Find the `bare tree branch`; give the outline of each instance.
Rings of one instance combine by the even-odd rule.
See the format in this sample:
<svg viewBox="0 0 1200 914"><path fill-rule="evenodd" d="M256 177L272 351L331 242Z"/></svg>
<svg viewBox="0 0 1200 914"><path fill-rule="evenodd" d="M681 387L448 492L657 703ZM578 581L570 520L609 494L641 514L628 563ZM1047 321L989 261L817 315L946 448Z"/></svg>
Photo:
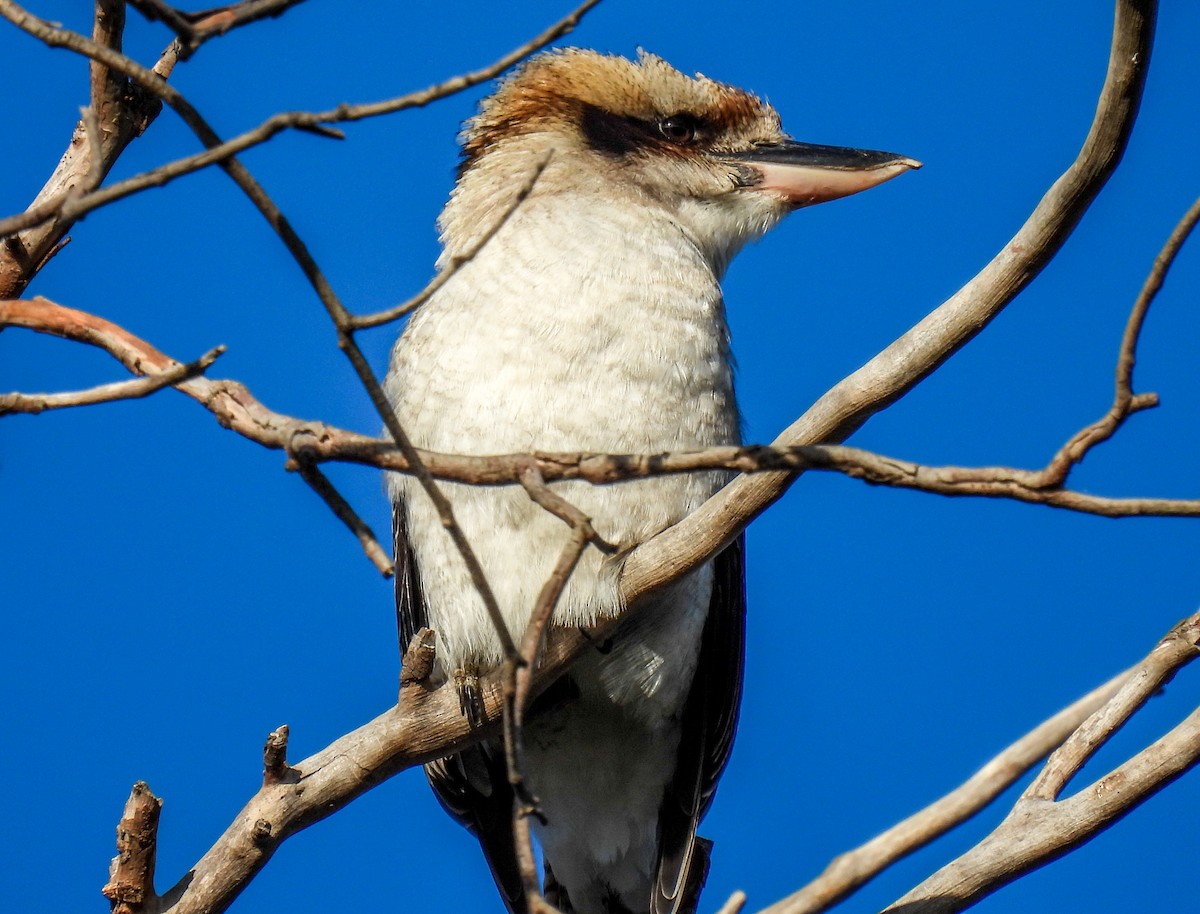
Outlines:
<svg viewBox="0 0 1200 914"><path fill-rule="evenodd" d="M144 131L161 109L161 103L150 94L128 84L107 67L97 63L91 67L91 111L95 121L90 141L87 118L77 123L69 145L60 162L30 206L25 217L13 220L14 224L0 228L0 236L5 236L0 247L0 299L19 295L39 269L59 250L74 219L59 215L64 202L87 193L99 184L126 146ZM97 3L94 30L96 46L118 56L124 19L123 4L106 0ZM5 0L0 3L0 13L18 25L39 20ZM159 64L169 73L163 60Z"/></svg>
<svg viewBox="0 0 1200 914"><path fill-rule="evenodd" d="M1136 711L1169 682L1180 668L1195 659L1200 641L1200 613L1182 621L1162 639L1148 658L1132 671L1116 695L1102 708L1097 710L1050 758L1039 775L1022 795L1022 799L1054 801L1086 763Z"/></svg>
<svg viewBox="0 0 1200 914"><path fill-rule="evenodd" d="M117 840L118 856L112 859L109 882L102 888L102 893L110 902L112 914L140 914L153 910L156 900L153 885L156 859L157 833L162 801L152 793L145 782L139 781L134 785L117 828Z"/></svg>
<svg viewBox="0 0 1200 914"><path fill-rule="evenodd" d="M305 0L245 0L225 6L194 13L187 13L159 0L129 0L129 4L151 21L160 20L175 32L181 51L181 59L187 60L207 40L222 35L235 28L266 18L277 17Z"/></svg>
<svg viewBox="0 0 1200 914"><path fill-rule="evenodd" d="M369 315L354 315L349 318L349 327L353 330L367 329L390 323L416 310L450 279L461 267L475 258L505 224L528 197L550 161L552 153L542 156L514 196L509 206L471 246L466 252L451 257L445 267L419 292L397 306Z"/></svg>
<svg viewBox="0 0 1200 914"><path fill-rule="evenodd" d="M1080 432L1067 442L1043 472L1047 486L1063 484L1074 465L1078 464L1092 447L1107 440L1118 430L1128 416L1140 410L1157 405L1157 397L1152 394L1135 395L1132 386L1137 347L1143 325L1150 306L1162 286L1167 273L1183 245L1200 219L1200 198L1192 205L1177 224L1158 255L1133 307L1122 338L1117 362L1114 401L1108 412L1098 421Z"/></svg>
<svg viewBox="0 0 1200 914"><path fill-rule="evenodd" d="M195 36L195 31L186 14L161 0L128 0L128 5L139 11L148 21L161 21L175 32L178 41L182 48L191 45ZM188 56L195 51L193 47L186 52Z"/></svg>
<svg viewBox="0 0 1200 914"><path fill-rule="evenodd" d="M652 455L614 455L580 452L466 456L416 450L417 457L434 479L484 485L517 484L532 458L545 481L582 480L597 484L609 484L636 478L725 468L747 474L815 469L838 472L876 484L913 489L942 495L1006 498L1104 516L1200 516L1200 499L1110 498L1071 490L1043 488L1043 472L1000 467L930 467L846 446L832 445L718 447ZM400 472L412 472L413 463L392 443L317 422L293 418L268 409L237 381L197 378L175 386L211 411L223 426L265 447L286 451L293 458L314 464L329 461L352 462ZM179 365L154 347L104 319L41 299L0 302L0 326L18 326L100 346L132 371L163 371Z"/></svg>
<svg viewBox="0 0 1200 914"><path fill-rule="evenodd" d="M225 350L225 346L217 346L193 362L185 363L175 363L162 371L143 378L101 385L82 391L47 394L24 394L20 393L0 394L0 416L12 413L39 413L46 410L91 405L120 400L142 398L157 391L201 375Z"/></svg>
<svg viewBox="0 0 1200 914"><path fill-rule="evenodd" d="M1002 467L931 467L850 447L831 445L783 449L783 453L796 453L809 462L807 469L834 470L871 483L954 497L972 496L1009 499L1107 517L1153 516L1200 517L1200 499L1142 498L1110 498L1067 489L1043 488L1044 472Z"/></svg>
<svg viewBox="0 0 1200 914"><path fill-rule="evenodd" d="M1052 755L1045 768L1000 825L979 844L943 868L886 909L885 914L942 914L964 910L1008 883L1094 837L1200 761L1200 708L1193 712L1166 735L1094 783L1063 800L1053 799L1096 749L1182 667L1200 655L1200 612L1175 627L1133 671L1116 696L1093 714L1063 746Z"/></svg>
<svg viewBox="0 0 1200 914"><path fill-rule="evenodd" d="M521 641L519 660L506 662L504 670L504 736L508 777L515 796L513 823L515 846L528 910L533 914L558 914L557 910L544 896L538 875L529 819L542 818L537 800L530 792L524 780L523 722L533 694L534 679L554 610L571 575L588 545L592 544L610 555L617 549L602 539L595 530L589 517L549 488L534 461L530 460L519 479L532 501L567 524L572 531L552 571L540 590Z"/></svg>
<svg viewBox="0 0 1200 914"><path fill-rule="evenodd" d="M818 877L794 894L764 909L761 914L818 914L831 908L894 863L930 843L975 815L1067 738L1093 712L1106 705L1133 671L1126 671L1076 701L1004 749L959 787L862 845L835 858Z"/></svg>

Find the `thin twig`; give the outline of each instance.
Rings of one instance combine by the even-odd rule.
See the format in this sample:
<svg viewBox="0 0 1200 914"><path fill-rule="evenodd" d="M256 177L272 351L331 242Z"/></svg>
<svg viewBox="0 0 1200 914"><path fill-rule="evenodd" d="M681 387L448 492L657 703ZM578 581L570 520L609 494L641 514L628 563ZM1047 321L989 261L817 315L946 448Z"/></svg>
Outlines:
<svg viewBox="0 0 1200 914"><path fill-rule="evenodd" d="M514 839L527 903L531 912L557 910L542 896L533 849L530 819L542 817L536 799L529 791L524 776L523 728L540 651L555 608L570 576L589 543L588 526L573 526L568 542L563 548L553 570L540 591L522 640L520 661L505 663L504 739L509 782L514 791L515 799L513 818Z"/></svg>
<svg viewBox="0 0 1200 914"><path fill-rule="evenodd" d="M173 365L160 372L138 379L101 385L81 391L46 394L31 394L13 393L0 395L0 416L13 413L39 413L47 410L92 405L120 400L142 398L162 389L202 375L215 360L227 350L223 345L214 348L195 361Z"/></svg>
<svg viewBox="0 0 1200 914"><path fill-rule="evenodd" d="M302 457L291 460L289 468L296 470L304 480L325 502L333 512L355 535L367 556L384 577L390 578L394 575L395 567L387 552L382 546L369 526L361 518L320 469Z"/></svg>
<svg viewBox="0 0 1200 914"><path fill-rule="evenodd" d="M552 148L542 155L532 171L520 187L511 203L506 209L466 252L451 257L444 268L420 291L406 301L392 308L371 314L351 317L348 324L353 330L368 329L394 321L417 309L445 284L460 268L474 259L508 221L532 191L553 156Z"/></svg>
<svg viewBox="0 0 1200 914"><path fill-rule="evenodd" d="M190 45L195 36L195 31L186 17L174 7L160 0L128 0L128 4L138 11L149 21L161 21L174 32L182 44Z"/></svg>
<svg viewBox="0 0 1200 914"><path fill-rule="evenodd" d="M615 554L618 550L617 546L606 541L595 530L589 517L576 506L550 489L537 459L526 457L523 465L518 470L518 480L532 501L549 513L561 520L574 530L578 530L586 537L586 541L605 554Z"/></svg>
<svg viewBox="0 0 1200 914"><path fill-rule="evenodd" d="M1133 306L1122 337L1116 366L1114 400L1108 412L1099 420L1078 433L1062 447L1042 473L1046 486L1061 486L1074 466L1081 462L1091 448L1109 439L1131 414L1158 405L1157 395L1151 394L1135 395L1133 391L1133 371L1136 360L1136 350L1149 308L1162 286L1167 273L1185 242L1200 219L1200 199L1197 199L1179 221L1157 256Z"/></svg>
<svg viewBox="0 0 1200 914"><path fill-rule="evenodd" d="M190 58L200 46L210 39L225 34L233 29L269 17L277 17L304 0L248 0L196 13L190 13L176 9L161 0L129 0L130 5L136 7L149 21L160 20L175 32L181 47L182 60Z"/></svg>
<svg viewBox="0 0 1200 914"><path fill-rule="evenodd" d="M1140 516L1185 517L1200 517L1200 499L1179 499L1150 497L1111 498L1069 489L1043 488L1042 472L1003 467L931 467L847 446L831 445L772 449L795 460L797 464L808 464L804 469L831 470L875 484L953 497L981 497L1007 499L1111 518Z"/></svg>

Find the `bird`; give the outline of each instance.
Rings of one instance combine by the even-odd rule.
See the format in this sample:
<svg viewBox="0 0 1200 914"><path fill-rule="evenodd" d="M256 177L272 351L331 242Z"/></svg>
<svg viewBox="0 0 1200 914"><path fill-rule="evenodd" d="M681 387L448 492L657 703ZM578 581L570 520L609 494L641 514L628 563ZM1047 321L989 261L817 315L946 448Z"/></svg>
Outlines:
<svg viewBox="0 0 1200 914"><path fill-rule="evenodd" d="M438 223L443 250L438 265L450 275L413 315L393 347L384 387L396 416L415 447L475 456L544 451L655 454L741 442L722 278L733 256L795 209L857 193L921 165L894 153L801 143L784 133L777 110L748 91L679 70L644 50L633 59L577 48L543 51L503 79L464 127L458 178ZM525 779L537 801L546 897L564 911L582 914L683 914L694 910L708 867L710 843L696 834L729 756L740 705L745 625L744 543L740 538L713 559L643 601L607 642L595 645L533 706L525 727ZM468 701L475 679L503 664L502 644L466 566L431 502L410 475L390 473L401 647L425 626L437 633L433 682L453 681ZM578 480L551 484L555 492L584 512L615 554L589 549L568 579L555 610L553 625L583 628L623 614L619 582L623 555L695 510L728 481L727 472L705 471L596 486ZM459 527L471 543L510 635L518 641L569 532L562 522L533 503L520 487L441 484ZM502 899L511 914L526 912L512 831L513 795L500 742L487 740L425 767L429 782L442 806L478 839Z"/></svg>

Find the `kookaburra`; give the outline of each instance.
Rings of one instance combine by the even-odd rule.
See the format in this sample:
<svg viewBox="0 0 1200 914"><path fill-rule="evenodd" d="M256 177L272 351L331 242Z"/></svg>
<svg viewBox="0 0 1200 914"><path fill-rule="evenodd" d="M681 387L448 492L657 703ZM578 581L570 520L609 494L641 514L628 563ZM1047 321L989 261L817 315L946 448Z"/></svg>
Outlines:
<svg viewBox="0 0 1200 914"><path fill-rule="evenodd" d="M465 128L459 178L439 223L444 249L441 265L474 252L414 316L394 347L385 390L414 445L434 451L478 455L539 451L657 453L739 443L739 418L720 279L734 254L794 209L858 192L920 165L895 154L797 143L782 131L776 110L746 91L679 71L645 52L635 62L586 50L561 50L537 56L504 81ZM544 853L548 898L578 914L662 914L693 909L708 865L708 843L695 835L730 751L740 700L744 625L743 545L741 539L712 561L653 596L604 644L580 660L529 719L525 735L527 779L545 822L536 828ZM394 506L398 607L403 645L423 625L436 630L435 680L468 681L502 663L500 642L459 554L427 498L411 477L392 474L388 486ZM590 549L569 579L553 619L558 626L587 626L621 612L619 555L687 516L728 480L723 472L703 472L599 486L578 482L556 484L556 491L590 516L599 535L620 549L614 557ZM522 488L443 484L459 524L475 550L514 640L518 640L569 532L564 523L533 504ZM426 768L441 804L478 838L509 911L524 911L511 827L513 800L499 743L485 742Z"/></svg>

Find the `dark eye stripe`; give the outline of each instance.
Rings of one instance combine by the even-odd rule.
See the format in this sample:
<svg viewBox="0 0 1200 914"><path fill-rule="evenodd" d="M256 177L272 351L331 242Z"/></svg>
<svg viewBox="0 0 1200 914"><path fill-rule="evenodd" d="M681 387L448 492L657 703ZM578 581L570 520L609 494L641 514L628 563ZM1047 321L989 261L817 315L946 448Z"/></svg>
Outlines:
<svg viewBox="0 0 1200 914"><path fill-rule="evenodd" d="M585 141L595 150L609 155L624 156L641 150L654 149L665 151L698 145L703 125L699 118L685 113L675 114L657 121L648 121L612 113L594 105L583 104L580 111L580 125Z"/></svg>

